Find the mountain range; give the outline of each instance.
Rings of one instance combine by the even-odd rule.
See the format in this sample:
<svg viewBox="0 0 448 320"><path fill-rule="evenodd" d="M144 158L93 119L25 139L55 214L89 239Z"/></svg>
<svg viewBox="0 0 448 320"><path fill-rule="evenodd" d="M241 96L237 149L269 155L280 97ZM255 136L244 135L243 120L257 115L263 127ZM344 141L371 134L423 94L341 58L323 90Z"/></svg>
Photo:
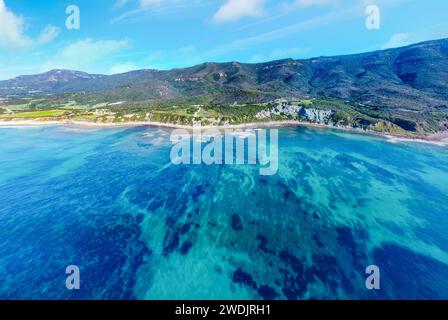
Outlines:
<svg viewBox="0 0 448 320"><path fill-rule="evenodd" d="M249 64L236 62L222 63L205 63L188 68L163 71L157 70L140 70L114 75L99 75L67 70L53 70L43 74L23 76L0 82L0 97L4 99L46 96L57 96L69 93L93 96L98 95L110 101L138 101L203 99L208 102L218 104L249 103L267 102L279 98L293 99L298 98L318 98L333 99L358 105L373 111L384 110L391 112L406 114L429 112L448 114L448 38L415 44L405 47L352 55L325 57L298 60L288 59L263 63Z"/></svg>

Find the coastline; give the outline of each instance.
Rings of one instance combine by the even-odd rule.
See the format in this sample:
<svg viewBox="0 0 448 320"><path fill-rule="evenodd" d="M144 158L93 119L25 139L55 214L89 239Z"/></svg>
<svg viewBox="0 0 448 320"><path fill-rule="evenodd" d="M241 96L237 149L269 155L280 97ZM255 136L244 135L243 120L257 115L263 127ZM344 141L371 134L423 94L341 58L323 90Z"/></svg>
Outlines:
<svg viewBox="0 0 448 320"><path fill-rule="evenodd" d="M34 126L57 125L70 125L106 128L109 127L123 127L146 126L191 130L201 128L202 130L213 129L247 129L261 127L278 127L297 126L338 130L342 131L386 137L390 143L407 142L415 142L439 145L444 146L448 146L448 131L441 132L427 136L408 136L400 134L388 133L384 133L375 131L349 127L339 127L328 125L305 122L290 120L247 123L242 124L219 126L203 126L199 127L184 125L155 122L134 122L112 123L98 123L83 121L62 120L58 121L53 120L43 121L32 119L34 120L6 121L0 120L0 127L15 126Z"/></svg>

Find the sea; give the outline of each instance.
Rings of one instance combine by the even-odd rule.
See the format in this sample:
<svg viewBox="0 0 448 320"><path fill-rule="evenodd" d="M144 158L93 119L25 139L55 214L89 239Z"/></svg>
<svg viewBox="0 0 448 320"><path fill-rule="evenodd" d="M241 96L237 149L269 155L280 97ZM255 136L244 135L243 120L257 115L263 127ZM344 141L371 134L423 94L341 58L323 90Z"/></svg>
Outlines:
<svg viewBox="0 0 448 320"><path fill-rule="evenodd" d="M174 164L170 156L173 145L171 139L172 129L146 126L124 127L100 127L65 125L0 127L0 299L104 299L149 300L206 299L304 300L315 299L359 300L398 299L448 299L448 147L433 144L392 140L379 136L335 130L292 126L268 130L278 130L278 171L271 175L261 175L258 164ZM71 285L75 275L78 286Z"/></svg>

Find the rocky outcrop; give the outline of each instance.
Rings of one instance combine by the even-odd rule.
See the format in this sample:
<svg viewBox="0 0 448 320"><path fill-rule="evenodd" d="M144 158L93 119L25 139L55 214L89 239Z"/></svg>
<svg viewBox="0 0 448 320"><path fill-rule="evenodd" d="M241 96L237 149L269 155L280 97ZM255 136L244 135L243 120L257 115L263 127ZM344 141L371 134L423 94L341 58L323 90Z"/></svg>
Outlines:
<svg viewBox="0 0 448 320"><path fill-rule="evenodd" d="M271 110L264 110L258 113L256 116L257 119L271 119L275 116L284 116L295 119L307 121L319 124L329 124L330 121L334 113L332 110L324 110L312 108L307 108L299 106L282 104L272 108Z"/></svg>
<svg viewBox="0 0 448 320"><path fill-rule="evenodd" d="M270 119L272 117L271 112L267 110L262 110L264 111L260 111L256 116L257 119Z"/></svg>
<svg viewBox="0 0 448 320"><path fill-rule="evenodd" d="M320 124L328 124L331 119L332 114L333 116L333 111L329 110L310 109L302 108L299 112L299 116L304 119L308 121Z"/></svg>
<svg viewBox="0 0 448 320"><path fill-rule="evenodd" d="M273 113L271 114L278 115L295 116L299 113L302 108L303 107L291 105L278 105L278 106L273 108L271 112Z"/></svg>

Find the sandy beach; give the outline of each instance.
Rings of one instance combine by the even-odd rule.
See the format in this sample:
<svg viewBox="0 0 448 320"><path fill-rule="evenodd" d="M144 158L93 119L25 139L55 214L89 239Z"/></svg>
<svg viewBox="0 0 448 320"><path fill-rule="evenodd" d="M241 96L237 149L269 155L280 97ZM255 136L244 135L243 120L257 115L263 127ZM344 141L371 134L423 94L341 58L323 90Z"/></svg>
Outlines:
<svg viewBox="0 0 448 320"><path fill-rule="evenodd" d="M404 142L416 142L440 145L448 145L448 131L446 131L427 136L407 136L399 134L385 133L348 127L339 127L328 125L319 124L297 121L275 121L251 123L221 126L194 126L154 122L134 122L112 123L98 123L82 121L73 121L69 120L61 121L47 121L31 120L9 121L0 121L0 126L32 126L55 125L70 125L94 127L121 127L144 126L149 126L189 130L200 129L204 130L211 129L250 129L264 127L274 127L297 126L331 129L380 136L387 138L389 142L393 143Z"/></svg>

